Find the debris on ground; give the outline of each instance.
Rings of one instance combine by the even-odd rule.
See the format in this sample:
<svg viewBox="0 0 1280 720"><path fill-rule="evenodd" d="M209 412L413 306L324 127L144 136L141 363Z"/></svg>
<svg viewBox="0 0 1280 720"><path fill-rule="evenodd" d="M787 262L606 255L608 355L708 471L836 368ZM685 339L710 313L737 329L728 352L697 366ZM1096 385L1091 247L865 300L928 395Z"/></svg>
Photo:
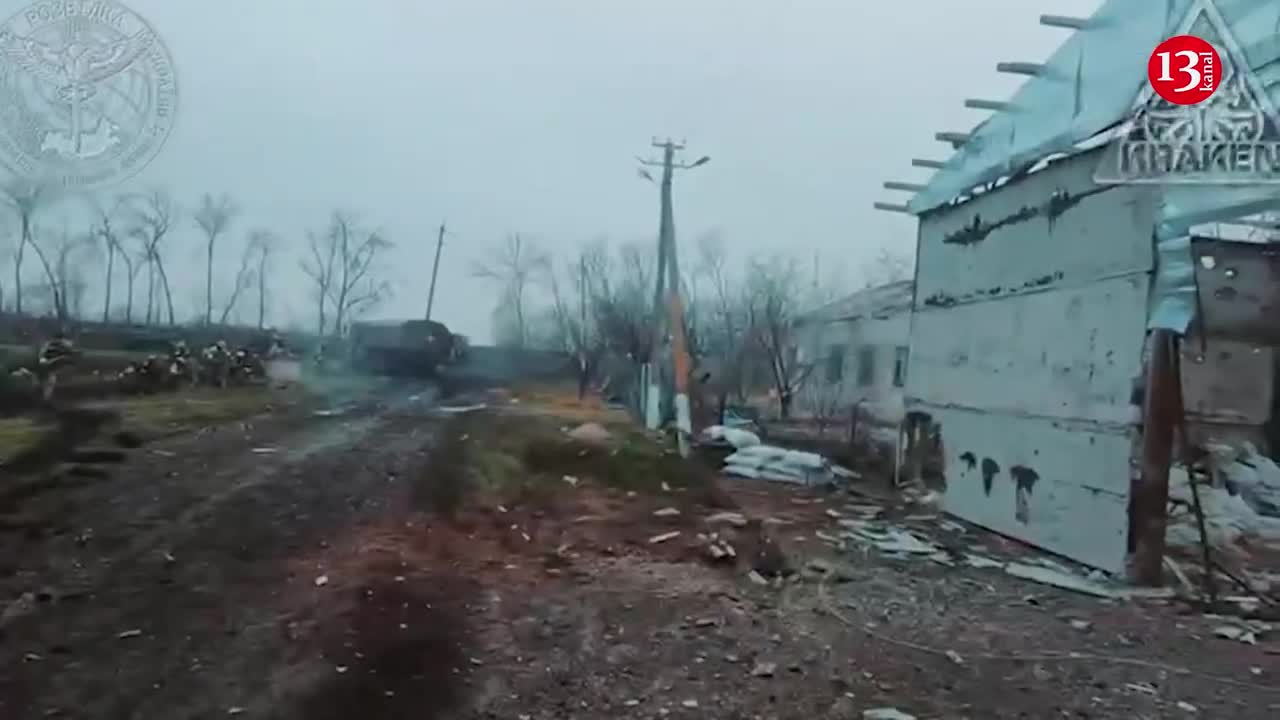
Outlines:
<svg viewBox="0 0 1280 720"><path fill-rule="evenodd" d="M731 544L714 533L706 538L708 554L712 560L716 561L736 558L737 554L736 549Z"/></svg>
<svg viewBox="0 0 1280 720"><path fill-rule="evenodd" d="M839 548L844 546L846 541L856 546L873 548L885 557L901 559L917 558L948 566L965 566L977 569L995 569L1017 578L1102 599L1159 599L1173 596L1173 590L1166 588L1151 589L1126 587L1111 581L1106 574L1096 571L1075 570L1045 557L1034 557L1026 561L1010 558L997 558L949 543L940 544L918 531L897 526L890 522L876 519L884 510L880 505L854 505L845 506L847 512L863 515L861 519L839 517L834 520L841 529L836 538L816 530L815 537ZM942 525L934 516L921 515L904 518L918 523L927 522L940 529ZM823 515L832 517L828 509Z"/></svg>
<svg viewBox="0 0 1280 720"><path fill-rule="evenodd" d="M1113 599L1125 596L1124 590L1114 590L1068 572L1038 564L1016 563L1009 563L1004 566L1004 571L1011 576L1062 589L1102 598Z"/></svg>
<svg viewBox="0 0 1280 720"><path fill-rule="evenodd" d="M591 444L604 444L609 442L613 437L612 433L603 426L598 423L592 422L586 422L569 431L567 435L571 438L580 442Z"/></svg>
<svg viewBox="0 0 1280 720"><path fill-rule="evenodd" d="M903 712L895 708L876 708L864 711L863 716L864 720L915 720L915 716Z"/></svg>
<svg viewBox="0 0 1280 720"><path fill-rule="evenodd" d="M1244 494L1233 494L1229 486L1204 486L1198 483L1197 488L1203 512L1206 532L1211 548L1215 551L1237 559L1247 556L1251 545L1269 545L1280 549L1280 518L1262 515L1245 498ZM1184 467L1175 467L1170 470L1170 501L1176 508L1168 520L1167 541L1170 546L1197 554L1202 541L1193 510L1194 502L1188 473ZM1258 476L1239 461L1227 466L1237 478ZM1261 466L1263 460L1270 463L1266 458L1255 461Z"/></svg>
<svg viewBox="0 0 1280 720"><path fill-rule="evenodd" d="M482 410L488 407L486 404L473 404L462 406L441 406L437 408L437 412L448 415L452 415L463 414Z"/></svg>
<svg viewBox="0 0 1280 720"><path fill-rule="evenodd" d="M885 528L877 528L868 522L855 520L840 520L839 524L847 530L844 536L850 539L870 544L883 552L891 554L914 554L929 555L939 552L941 548L930 542L921 539L909 531L889 527Z"/></svg>
<svg viewBox="0 0 1280 720"><path fill-rule="evenodd" d="M1209 451L1216 477L1227 490L1239 496L1260 516L1271 518L1280 518L1280 465L1270 458L1260 453L1252 444L1246 442L1237 448L1220 445L1210 446Z"/></svg>
<svg viewBox="0 0 1280 720"><path fill-rule="evenodd" d="M720 512L707 517L705 521L709 524L713 525L720 524L728 524L732 526L741 528L746 526L748 522L747 518L740 513L734 512Z"/></svg>
<svg viewBox="0 0 1280 720"><path fill-rule="evenodd" d="M61 706L91 717L189 714L250 716L269 706L282 720L395 717L589 718L624 715L667 717L955 718L1040 717L1046 707L1072 717L1252 717L1276 702L1270 676L1274 631L1254 619L1181 613L1160 604L1097 602L1092 594L1031 587L1030 582L1096 586L1126 598L1105 576L1041 557L1023 545L932 512L930 491L912 492L913 505L785 483L723 479L641 430L601 418L609 446L588 447L567 437L602 411L571 401L566 415L528 398L519 409L493 399L483 411L437 414L430 404L346 423L311 420L309 405L280 425L167 440L165 454L143 451L129 460L130 483L78 486L80 506L47 505L67 534L49 534L57 563L46 562L13 513L14 533L0 537L0 565L20 572L0 573L0 717L36 717ZM408 491L445 485L455 478L462 489L450 513L429 490L420 500ZM92 524L94 561L70 541ZM1218 600L1256 609L1260 600L1243 593ZM1248 576L1257 588L1280 586L1280 577ZM116 677L118 692L101 697L101 677ZM281 450L267 462L249 449L268 445ZM440 437L466 451L455 464ZM126 655L131 672L111 676Z"/></svg>

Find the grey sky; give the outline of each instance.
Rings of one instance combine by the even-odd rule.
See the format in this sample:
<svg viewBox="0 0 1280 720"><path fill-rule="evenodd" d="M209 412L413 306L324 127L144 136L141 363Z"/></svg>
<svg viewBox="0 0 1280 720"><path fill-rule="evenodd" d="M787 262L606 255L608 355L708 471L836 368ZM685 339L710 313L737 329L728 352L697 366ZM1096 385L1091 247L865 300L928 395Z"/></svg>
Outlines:
<svg viewBox="0 0 1280 720"><path fill-rule="evenodd" d="M935 130L968 130L983 114L962 108L964 97L1006 98L1019 79L994 73L998 60L1044 60L1067 32L1038 26L1039 13L1089 15L1099 0L825 0L770 2L762 0L377 0L226 0L216 3L128 0L164 37L178 66L180 105L178 123L161 155L129 186L165 185L186 205L206 191L231 191L246 211L235 227L236 243L251 226L270 226L300 250L306 229L320 227L333 207L350 208L382 226L395 243L396 297L379 315L417 316L425 303L435 228L444 217L455 233L445 248L435 316L478 339L487 337L492 290L466 273L471 261L510 230L528 233L551 249L568 251L600 235L618 241L653 238L657 228L656 189L636 178L634 155L649 154L653 134L687 138L691 154L713 156L712 164L678 178L676 206L678 232L686 242L714 228L744 254L782 250L841 261L860 283L859 264L883 246L908 253L914 243L914 221L870 208L877 199L902 200L879 188L885 179L920 180L927 176L909 166L911 156L943 159L947 148L931 139ZM173 244L194 260L198 235L186 218ZM303 287L293 257L278 263L282 283ZM308 302L299 297L291 302L296 319L311 322ZM181 289L175 299L186 304L195 293Z"/></svg>

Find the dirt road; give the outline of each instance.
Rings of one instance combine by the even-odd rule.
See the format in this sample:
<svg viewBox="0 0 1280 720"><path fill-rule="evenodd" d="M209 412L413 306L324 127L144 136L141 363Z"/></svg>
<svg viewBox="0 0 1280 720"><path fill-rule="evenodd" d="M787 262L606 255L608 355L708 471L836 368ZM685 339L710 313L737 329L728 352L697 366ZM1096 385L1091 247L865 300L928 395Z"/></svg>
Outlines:
<svg viewBox="0 0 1280 720"><path fill-rule="evenodd" d="M489 409L460 415L437 412L429 389L400 388L359 402L341 414L318 414L308 405L147 445L110 475L59 492L56 524L0 533L0 595L8 604L0 625L0 718L361 718L859 718L869 708L894 707L920 718L1267 718L1280 711L1275 648L1212 640L1211 623L1166 606L1104 603L998 576L974 578L943 567L834 554L814 538L849 497L742 484L725 489L697 474L667 474L658 463L622 477L629 447L522 455L527 465L475 449L543 423L554 435L577 419ZM737 547L737 562L712 563L698 538L725 509L743 513L715 530ZM749 569L796 572L792 581L761 585L746 578ZM493 479L529 472L542 479L512 488ZM819 556L830 563L818 572L804 567ZM1107 657L1071 659L1071 651Z"/></svg>

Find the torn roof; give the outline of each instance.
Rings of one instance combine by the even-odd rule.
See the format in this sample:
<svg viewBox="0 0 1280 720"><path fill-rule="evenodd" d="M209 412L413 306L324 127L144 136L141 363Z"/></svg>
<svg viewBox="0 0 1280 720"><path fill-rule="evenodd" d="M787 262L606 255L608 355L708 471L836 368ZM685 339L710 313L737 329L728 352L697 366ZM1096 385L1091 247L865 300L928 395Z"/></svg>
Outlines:
<svg viewBox="0 0 1280 720"><path fill-rule="evenodd" d="M908 210L917 214L939 207L986 183L1000 179L1047 156L1071 151L1075 145L1129 119L1146 80L1146 65L1152 48L1175 32L1191 8L1203 0L1107 0L1083 30L1077 31L1050 57L1043 72L1027 80L1011 98L1008 108L993 115L972 131L967 142L935 173L926 186L908 202ZM1273 0L1216 0L1216 5L1257 78L1274 104L1280 106L1280 3Z"/></svg>
<svg viewBox="0 0 1280 720"><path fill-rule="evenodd" d="M802 315L801 322L832 322L844 320L855 320L868 315L878 315L909 310L913 303L914 281L904 280L860 290Z"/></svg>

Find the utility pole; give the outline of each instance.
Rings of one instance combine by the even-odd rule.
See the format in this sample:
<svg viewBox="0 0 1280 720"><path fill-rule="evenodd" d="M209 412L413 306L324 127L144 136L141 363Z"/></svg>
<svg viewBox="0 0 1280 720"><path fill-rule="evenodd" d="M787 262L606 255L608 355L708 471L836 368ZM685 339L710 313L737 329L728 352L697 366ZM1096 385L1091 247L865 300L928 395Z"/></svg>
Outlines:
<svg viewBox="0 0 1280 720"><path fill-rule="evenodd" d="M444 237L446 232L446 227L443 221L439 228L437 243L429 291L429 295L426 309L425 318L429 322L431 318L435 289Z"/></svg>
<svg viewBox="0 0 1280 720"><path fill-rule="evenodd" d="M587 259L585 254L579 257L578 280L579 304L580 320L575 344L577 349L579 366L578 385L579 400L585 397L589 376L591 358L588 343L591 342L587 324L588 312L588 287Z"/></svg>
<svg viewBox="0 0 1280 720"><path fill-rule="evenodd" d="M668 325L671 334L673 374L678 445L682 456L688 456L692 428L688 385L691 363L688 353L683 303L680 294L680 279L672 203L672 183L675 170L691 169L706 164L711 158L704 156L692 164L675 163L676 152L684 149L684 144L668 140L661 142L655 139L652 146L663 150L663 161L641 160L642 165L663 168L660 186L660 212L658 271L657 287L655 293L655 341L650 354L650 391L653 395L656 384L652 369L664 336L662 319L664 280L666 293L665 302Z"/></svg>

